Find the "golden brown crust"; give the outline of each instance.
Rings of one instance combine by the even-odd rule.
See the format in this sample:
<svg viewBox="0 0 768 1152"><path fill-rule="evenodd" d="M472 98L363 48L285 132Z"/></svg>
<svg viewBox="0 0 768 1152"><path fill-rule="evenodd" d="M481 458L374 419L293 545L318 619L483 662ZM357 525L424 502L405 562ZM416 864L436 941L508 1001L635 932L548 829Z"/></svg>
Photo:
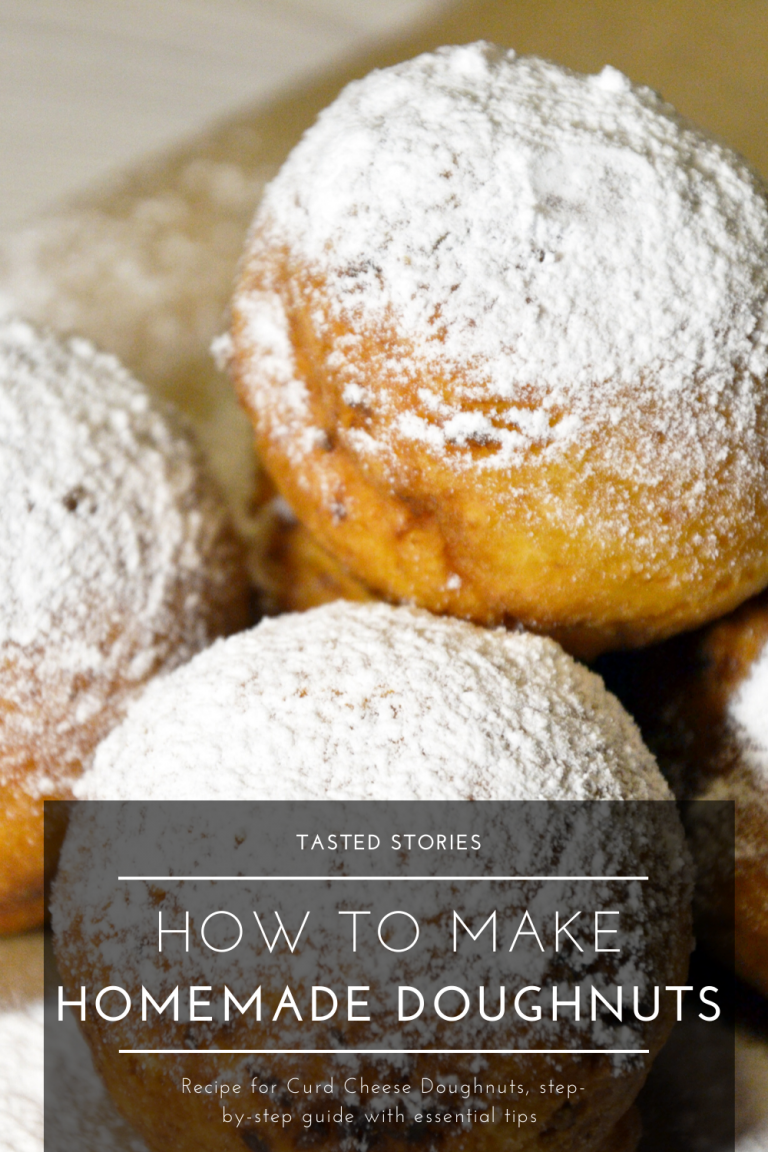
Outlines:
<svg viewBox="0 0 768 1152"><path fill-rule="evenodd" d="M40 926L45 918L49 889L66 829L65 807L59 806L44 817L44 798L30 798L20 787L6 786L0 792L3 808L0 823L0 936L22 932Z"/></svg>
<svg viewBox="0 0 768 1152"><path fill-rule="evenodd" d="M44 918L43 845L43 806L41 800L33 800L17 787L5 786L2 790L2 818L0 822L0 935L23 931L41 924Z"/></svg>
<svg viewBox="0 0 768 1152"><path fill-rule="evenodd" d="M613 429L598 428L553 456L533 448L502 469L479 467L492 448L470 441L437 457L426 442L398 440L396 462L387 453L359 453L355 434L383 441L382 428L414 414L429 427L437 418L419 395L426 389L447 401L463 391L459 370L387 380L388 366L409 351L396 328L361 329L333 311L322 280L273 243L266 227L254 234L233 305L233 372L241 400L255 424L257 449L278 489L322 546L359 580L385 599L408 602L491 626L518 623L555 637L571 652L588 658L610 648L642 646L718 617L761 589L768 580L768 502L751 490L737 497L729 457L713 465L713 475L736 502L727 533L678 509L674 526L675 547L659 557L658 524L648 522L647 494L628 483L615 462L633 458L635 428L632 421ZM250 333L249 299L269 295L285 312L296 379L306 390L306 412L299 429L286 428L285 413L268 403L281 387ZM396 410L380 411L343 401L346 385L334 352L354 339L355 376L362 394L384 390L396 399ZM655 415L639 395L633 407L638 425L651 426ZM672 502L662 475L653 495L661 504ZM695 540L717 534L717 548L699 549ZM462 453L473 466L458 468L453 457ZM628 525L628 531L607 530L610 523ZM611 436L611 453L604 452L605 435Z"/></svg>

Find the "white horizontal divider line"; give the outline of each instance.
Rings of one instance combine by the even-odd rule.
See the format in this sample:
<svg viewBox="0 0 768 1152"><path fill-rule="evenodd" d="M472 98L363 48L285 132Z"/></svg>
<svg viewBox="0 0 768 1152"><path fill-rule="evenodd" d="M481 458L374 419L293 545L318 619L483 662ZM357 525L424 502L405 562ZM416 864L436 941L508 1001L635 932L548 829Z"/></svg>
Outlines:
<svg viewBox="0 0 768 1152"><path fill-rule="evenodd" d="M650 878L646 875L614 876L550 876L528 875L488 876L404 876L400 875L352 876L345 875L325 876L282 876L260 875L249 876L237 875L180 875L164 876L142 875L119 875L118 881L180 882L187 881L255 881L259 882L308 881L321 882L358 881L373 882L377 881L446 882L505 882L528 881L646 881Z"/></svg>
<svg viewBox="0 0 768 1152"><path fill-rule="evenodd" d="M559 1054L579 1055L584 1054L650 1054L648 1049L459 1049L453 1048L401 1049L380 1048L374 1049L282 1049L278 1048L262 1049L182 1049L120 1049L118 1054L207 1054L276 1054L287 1055L318 1054L343 1056L347 1055L372 1054L394 1055L399 1054Z"/></svg>

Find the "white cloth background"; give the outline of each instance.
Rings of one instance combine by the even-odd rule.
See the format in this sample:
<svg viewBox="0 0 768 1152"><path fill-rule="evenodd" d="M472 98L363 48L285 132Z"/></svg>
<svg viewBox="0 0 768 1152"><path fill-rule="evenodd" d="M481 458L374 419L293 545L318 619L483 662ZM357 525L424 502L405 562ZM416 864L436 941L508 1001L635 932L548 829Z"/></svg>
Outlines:
<svg viewBox="0 0 768 1152"><path fill-rule="evenodd" d="M0 227L13 225L146 153L161 149L226 112L284 89L372 41L394 33L440 6L441 0L0 0L0 154L3 158L0 185Z"/></svg>

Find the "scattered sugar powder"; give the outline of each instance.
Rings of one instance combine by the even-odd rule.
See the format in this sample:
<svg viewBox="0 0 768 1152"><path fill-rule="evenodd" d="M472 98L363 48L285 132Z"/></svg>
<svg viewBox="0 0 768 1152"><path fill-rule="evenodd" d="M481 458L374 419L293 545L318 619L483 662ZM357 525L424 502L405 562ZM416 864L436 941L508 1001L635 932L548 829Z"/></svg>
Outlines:
<svg viewBox="0 0 768 1152"><path fill-rule="evenodd" d="M312 611L263 621L257 628L219 642L174 673L155 682L131 708L125 721L101 743L91 768L76 785L76 795L86 799L667 799L671 795L631 719L598 678L566 655L554 641L521 632L490 631L407 607L339 602Z"/></svg>
<svg viewBox="0 0 768 1152"><path fill-rule="evenodd" d="M0 1010L0 1149L9 1152L40 1152L43 1147L43 1003L41 999L18 1008Z"/></svg>
<svg viewBox="0 0 768 1152"><path fill-rule="evenodd" d="M76 732L91 722L102 727L105 710L159 669L187 659L220 632L234 567L234 552L223 508L203 477L194 447L169 412L163 411L112 357L99 354L82 339L63 343L11 318L0 323L0 490L4 494L0 527L0 696L4 701L2 749L3 772L27 771L30 745L34 744L38 777L27 780L27 786L44 790L82 755Z"/></svg>
<svg viewBox="0 0 768 1152"><path fill-rule="evenodd" d="M574 444L615 455L615 471L646 486L662 472L670 497L656 520L701 503L715 470L734 463L727 484L760 483L761 403L756 385L768 368L768 202L760 180L737 155L696 129L647 88L636 87L613 68L591 77L482 43L440 50L351 83L302 139L264 195L236 308L248 364L237 366L253 404L274 414L274 436L293 426L293 452L309 452L307 389L285 336L296 304L291 285L272 285L267 274L249 291L249 267L257 273L264 251L287 251L287 268L309 271L308 301L301 301L322 345L333 342L328 366L338 375L343 404L368 408L350 430L339 429L357 455L396 461L400 444L416 441L457 468L504 468L532 449L555 455ZM365 364L361 341L392 325L400 338L393 353L391 339L375 365ZM404 387L431 375L439 382L403 412ZM612 443L624 428L633 450ZM350 331L338 338L339 319Z"/></svg>
<svg viewBox="0 0 768 1152"><path fill-rule="evenodd" d="M59 333L78 333L111 352L154 394L175 402L191 421L208 462L227 499L238 527L248 538L259 529L254 507L266 496L264 476L254 457L252 429L227 380L215 369L207 348L221 325L244 236L265 182L277 169L264 133L257 128L258 115L245 113L148 161L143 159L122 174L0 237L0 314L22 315Z"/></svg>
<svg viewBox="0 0 768 1152"><path fill-rule="evenodd" d="M746 680L741 684L729 707L729 718L736 728L743 763L768 789L768 643L755 661Z"/></svg>
<svg viewBox="0 0 768 1152"><path fill-rule="evenodd" d="M44 1002L40 997L22 1006L0 1009L0 1151L5 1152L91 1152L147 1152L146 1147L119 1116L93 1066L89 1051L72 1014L67 1012L60 1028L51 1028L45 1047L46 1069L45 1093L56 1121L47 1127L44 1140ZM57 1010L52 1004L48 1009L53 1013Z"/></svg>

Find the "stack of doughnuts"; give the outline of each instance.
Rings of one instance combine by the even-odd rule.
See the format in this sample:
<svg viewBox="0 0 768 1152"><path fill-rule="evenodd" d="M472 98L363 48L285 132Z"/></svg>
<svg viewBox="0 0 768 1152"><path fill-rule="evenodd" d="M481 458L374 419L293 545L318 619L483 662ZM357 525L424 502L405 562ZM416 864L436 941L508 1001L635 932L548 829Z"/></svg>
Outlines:
<svg viewBox="0 0 768 1152"><path fill-rule="evenodd" d="M242 399L253 419L258 450L299 523L275 516L272 549L290 580L281 603L291 607L374 594L489 624L520 624L555 637L579 656L646 645L721 617L764 588L768 579L766 472L768 449L768 204L765 185L739 157L689 124L650 90L635 87L611 67L591 77L480 44L438 51L353 83L319 119L269 186L247 244L233 304L231 368ZM680 796L707 795L738 796L739 970L764 989L768 981L765 843L766 772L748 766L725 703L742 679L767 707L766 682L749 672L762 600L691 643L704 653L737 635L738 652L687 675L664 649L641 700L633 698ZM664 734L670 708L678 731Z"/></svg>
<svg viewBox="0 0 768 1152"><path fill-rule="evenodd" d="M34 553L49 530L67 612L49 607L50 571L32 602L34 630L14 606L6 665L18 696L3 687L11 732L32 731L33 745L9 741L6 791L27 805L50 793L93 799L672 799L629 714L574 657L645 646L719 619L768 586L768 195L744 161L610 67L590 77L483 43L440 50L353 82L310 129L267 190L247 241L232 305L232 333L218 343L255 430L257 450L279 494L265 515L264 585L275 620L201 648L243 624L242 580L234 546L184 444L115 365L75 342L64 349L31 332L13 354L56 413L61 379L77 381L85 396L66 448L19 489L13 523L50 488ZM116 1066L112 1031L89 1019L85 1032L110 1091L151 1148L293 1148L292 1139L224 1130L203 1099L187 1110L166 1108L174 1067L148 1058ZM620 1070L594 1060L580 1111L549 1110L536 1136L504 1137L508 1147L628 1152L638 1141L632 1103L673 1021L662 1016L643 1038L648 1058ZM703 691L719 700L717 766L764 789L766 737L759 705L767 683L753 608L738 657L710 664L705 689L680 678L676 714L697 713ZM72 893L107 846L96 823L76 805L53 903L59 959L68 987L96 982L92 941ZM684 984L690 939L684 843L679 827L669 841L671 895L661 917L665 945L642 957L650 982ZM93 571L62 550L90 515L120 530ZM746 945L742 971L764 987L765 917ZM309 1134L336 1148L365 1146L355 1126ZM680 795L707 790L712 774L696 753ZM751 902L766 870L760 848L743 884ZM90 478L93 467L118 478L97 501ZM263 1074L280 1086L289 1068L276 1057ZM236 1049L247 1038L222 1029L215 1046ZM108 944L112 911L108 900L97 917ZM41 421L39 459L56 435ZM245 1073L224 1059L208 1075ZM129 508L109 504L113 489L130 495Z"/></svg>

